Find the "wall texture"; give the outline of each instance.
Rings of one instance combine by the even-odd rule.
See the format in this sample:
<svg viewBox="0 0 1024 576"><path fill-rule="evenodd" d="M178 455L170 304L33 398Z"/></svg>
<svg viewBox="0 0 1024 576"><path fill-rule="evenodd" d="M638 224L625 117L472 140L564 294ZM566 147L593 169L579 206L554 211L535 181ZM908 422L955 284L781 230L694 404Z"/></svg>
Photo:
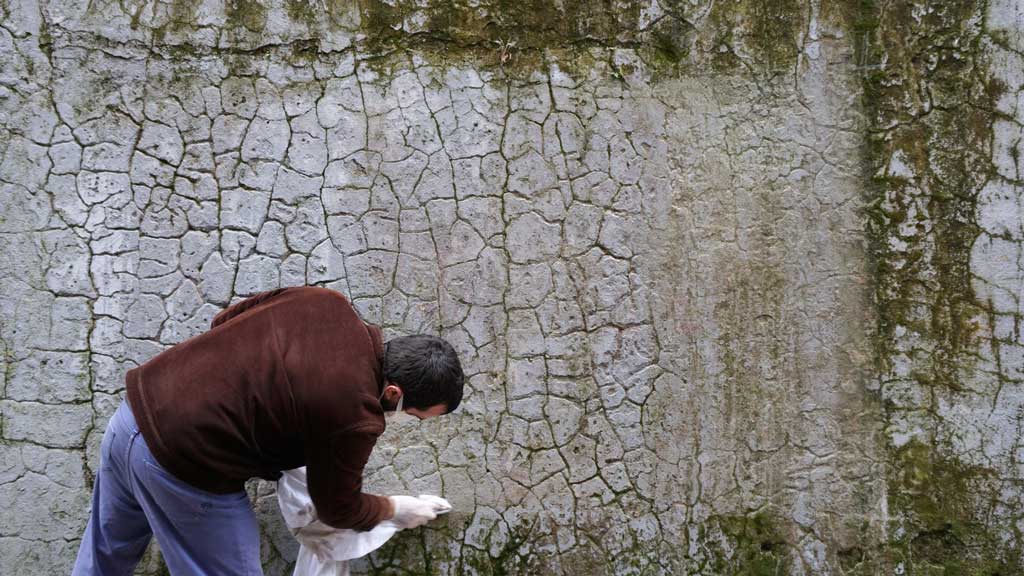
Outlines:
<svg viewBox="0 0 1024 576"><path fill-rule="evenodd" d="M428 529L403 535L359 566L379 574L1007 574L1024 569L1024 344L1024 214L1020 153L1024 115L1024 10L1014 0L600 0L522 1L0 0L0 345L0 574L67 573L85 523L100 436L123 391L123 371L204 329L223 306L264 289L309 283L340 290L390 335L423 331L449 337L463 356L470 389L463 408L448 419L389 428L374 454L366 485L377 493L442 493L457 510ZM271 484L251 485L263 527L266 573L288 574L296 546L278 518ZM139 572L162 571L154 550Z"/></svg>

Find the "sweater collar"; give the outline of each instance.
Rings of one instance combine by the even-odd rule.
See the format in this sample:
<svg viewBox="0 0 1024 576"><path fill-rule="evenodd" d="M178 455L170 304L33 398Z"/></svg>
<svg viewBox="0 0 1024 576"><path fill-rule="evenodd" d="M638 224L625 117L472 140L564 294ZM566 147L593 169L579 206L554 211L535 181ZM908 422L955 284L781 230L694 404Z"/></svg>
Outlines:
<svg viewBox="0 0 1024 576"><path fill-rule="evenodd" d="M374 352L377 361L375 365L375 374L376 378L378 395L383 393L384 381L384 372L383 368L384 354L384 345L382 332L381 328L373 324L365 323L367 331L370 337Z"/></svg>

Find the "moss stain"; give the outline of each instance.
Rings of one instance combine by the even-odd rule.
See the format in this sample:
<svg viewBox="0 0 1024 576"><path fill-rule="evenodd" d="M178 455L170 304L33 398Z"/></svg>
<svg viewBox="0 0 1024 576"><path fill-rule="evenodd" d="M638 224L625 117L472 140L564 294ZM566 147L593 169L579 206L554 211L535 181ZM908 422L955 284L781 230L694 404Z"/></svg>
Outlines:
<svg viewBox="0 0 1024 576"><path fill-rule="evenodd" d="M973 293L970 265L972 247L981 230L976 223L978 194L994 172L990 148L995 102L1002 88L990 75L984 42L987 2L980 0L878 2L865 0L844 5L831 2L827 11L844 14L855 37L858 64L862 66L864 103L869 122L864 167L871 186L866 217L878 320L875 348L879 378L885 383L899 378L922 391L923 398L956 398L974 374L986 308ZM907 574L988 575L1018 573L1021 553L1005 542L986 519L998 494L994 471L966 464L949 455L951 448L935 440L927 444L917 439L899 448L889 445L888 504L893 523L885 550L876 552L888 566L887 571L901 567ZM888 422L900 419L907 410L933 411L935 406L903 406L891 401L886 406ZM942 424L934 419L929 437L937 437ZM861 551L856 566L872 551ZM915 349L905 350L908 339ZM897 365L910 368L896 373Z"/></svg>
<svg viewBox="0 0 1024 576"><path fill-rule="evenodd" d="M189 30L195 20L195 16L202 0L171 0L168 7L168 17L166 23L154 29L153 34L154 42L162 44L165 40L168 32L178 33ZM132 15L130 26L134 29L140 25L143 12L155 10L148 2L143 2Z"/></svg>
<svg viewBox="0 0 1024 576"><path fill-rule="evenodd" d="M726 0L713 2L706 23L698 8L677 0L662 3L665 15L651 22L643 11L649 3L639 0L563 0L555 3L548 0L453 0L449 2L405 0L358 0L350 4L337 0L283 0L283 9L294 26L305 27L314 43L321 31L350 23L349 14L359 11L360 52L367 58L418 47L423 54L444 63L451 57L468 56L485 65L497 64L498 42L514 42L517 50L511 65L534 71L545 64L542 55L551 51L570 54L596 48L635 48L656 77L689 70L690 66L709 56L715 70L739 69L742 58L751 70L776 70L790 66L798 53L798 37L807 20L799 0ZM225 31L229 39L239 34L257 34L266 29L270 0L225 0ZM165 44L168 33L187 34L194 31L201 0L170 0L166 5L167 20L152 31L155 44ZM159 11L151 1L141 3L130 15L133 29L143 25L143 14ZM692 49L708 26L714 37L702 40L703 54Z"/></svg>
<svg viewBox="0 0 1024 576"><path fill-rule="evenodd" d="M512 529L508 537L493 554L490 552L494 530L490 532L484 540L484 547L488 550L464 549L461 569L462 573L470 573L482 576L501 576L524 575L536 573L540 568L541 564L538 558L529 554L524 555L523 551L535 537L535 524L518 526Z"/></svg>
<svg viewBox="0 0 1024 576"><path fill-rule="evenodd" d="M983 519L989 510L979 510L975 495L992 492L998 480L994 472L983 467L966 465L958 460L944 455L936 448L915 440L895 450L896 467L890 486L890 507L903 513L902 524L891 542L888 552L892 565L902 564L909 574L931 574L977 576L1006 576L1018 573L1022 558L1019 550L1009 550L999 536L991 531Z"/></svg>
<svg viewBox="0 0 1024 576"><path fill-rule="evenodd" d="M314 30L317 25L317 12L315 9L316 4L307 0L285 0L285 6L286 12L292 21L304 25L309 30Z"/></svg>
<svg viewBox="0 0 1024 576"><path fill-rule="evenodd" d="M237 29L244 28L251 32L260 32L265 28L267 17L267 7L259 0L227 0L226 5L226 27Z"/></svg>
<svg viewBox="0 0 1024 576"><path fill-rule="evenodd" d="M773 71L790 67L795 62L799 47L797 43L800 31L805 25L804 9L798 0L727 0L712 3L708 19L711 31L711 41L706 44L711 53L711 64L716 70L724 72L738 69L748 54L756 70Z"/></svg>
<svg viewBox="0 0 1024 576"><path fill-rule="evenodd" d="M789 573L787 568L790 551L790 547L783 535L778 520L767 511L763 510L749 515L721 516L711 518L709 523L717 526L726 538L728 550L716 550L709 567L714 574L729 574L735 576L782 576Z"/></svg>

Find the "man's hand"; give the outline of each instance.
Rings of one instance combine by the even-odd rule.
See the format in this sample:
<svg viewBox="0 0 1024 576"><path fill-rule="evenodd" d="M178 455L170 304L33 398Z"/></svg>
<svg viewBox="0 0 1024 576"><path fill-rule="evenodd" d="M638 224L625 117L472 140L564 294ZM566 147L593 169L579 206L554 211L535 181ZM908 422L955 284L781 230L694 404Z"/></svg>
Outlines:
<svg viewBox="0 0 1024 576"><path fill-rule="evenodd" d="M416 528L436 518L438 511L438 506L432 502L415 497L398 495L388 497L392 505L393 513L391 520L404 529Z"/></svg>

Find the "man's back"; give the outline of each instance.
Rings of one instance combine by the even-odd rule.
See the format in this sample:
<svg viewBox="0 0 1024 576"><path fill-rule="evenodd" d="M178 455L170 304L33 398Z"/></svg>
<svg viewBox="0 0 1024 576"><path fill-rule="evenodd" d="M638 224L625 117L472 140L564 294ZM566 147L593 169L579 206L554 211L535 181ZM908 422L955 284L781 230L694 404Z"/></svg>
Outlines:
<svg viewBox="0 0 1024 576"><path fill-rule="evenodd" d="M364 324L341 293L321 288L297 287L266 292L227 309L215 318L211 330L167 350L127 374L128 399L144 437L160 463L177 477L201 489L220 494L240 490L245 480L254 476L275 480L281 470L307 465L320 480L322 495L339 501L359 496L362 468L377 437L383 430L383 413L377 399L383 383L380 365L382 342L379 328ZM373 525L381 507L365 494L363 505L340 503L347 515L358 512L356 524ZM330 502L322 502L325 511L329 514Z"/></svg>

